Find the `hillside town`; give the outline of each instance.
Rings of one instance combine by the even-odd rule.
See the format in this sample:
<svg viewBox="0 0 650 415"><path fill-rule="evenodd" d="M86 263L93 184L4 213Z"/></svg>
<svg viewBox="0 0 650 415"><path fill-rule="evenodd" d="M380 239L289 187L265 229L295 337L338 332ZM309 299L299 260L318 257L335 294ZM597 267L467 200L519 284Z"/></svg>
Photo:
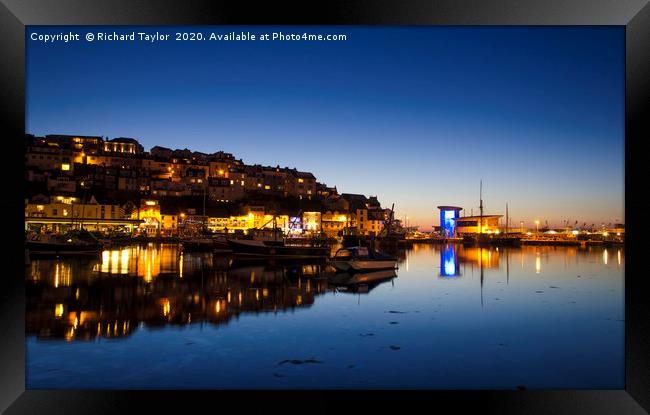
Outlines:
<svg viewBox="0 0 650 415"><path fill-rule="evenodd" d="M391 209L382 208L376 196L367 196L360 194L338 193L336 186L332 187L318 181L314 174L287 167L248 164L231 154L220 151L210 154L184 149L173 149L155 146L148 151L135 139L122 137L109 139L100 136L52 135L41 137L27 134L25 141L25 232L44 232L65 233L74 229L83 229L109 236L122 235L160 237L192 236L202 233L247 233L250 229L279 228L287 235L339 237L344 235L377 236L391 215Z"/></svg>

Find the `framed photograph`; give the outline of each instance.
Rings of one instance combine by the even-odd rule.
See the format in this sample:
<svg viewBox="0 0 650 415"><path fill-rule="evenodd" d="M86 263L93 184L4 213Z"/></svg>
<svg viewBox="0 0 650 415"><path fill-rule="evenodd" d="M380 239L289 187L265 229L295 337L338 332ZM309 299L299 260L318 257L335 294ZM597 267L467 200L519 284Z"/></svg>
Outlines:
<svg viewBox="0 0 650 415"><path fill-rule="evenodd" d="M641 261L642 250L643 142L648 136L649 7L646 1L541 3L536 1L327 3L311 11L283 6L257 8L213 2L78 2L4 1L0 9L9 152L6 175L7 260L15 266L3 280L3 375L0 408L7 413L124 413L141 404L151 411L174 412L205 404L263 410L315 404L321 409L421 406L508 413L647 413L650 409L648 310Z"/></svg>

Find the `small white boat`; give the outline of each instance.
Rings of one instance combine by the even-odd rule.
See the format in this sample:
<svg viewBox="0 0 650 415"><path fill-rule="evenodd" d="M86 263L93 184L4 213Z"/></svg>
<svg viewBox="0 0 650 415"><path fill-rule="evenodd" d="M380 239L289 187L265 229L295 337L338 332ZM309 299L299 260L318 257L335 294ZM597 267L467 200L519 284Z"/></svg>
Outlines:
<svg viewBox="0 0 650 415"><path fill-rule="evenodd" d="M391 269L395 269L398 261L393 257L377 251L371 250L366 247L356 247L352 247L339 249L332 258L332 264L337 270L353 272L378 270Z"/></svg>

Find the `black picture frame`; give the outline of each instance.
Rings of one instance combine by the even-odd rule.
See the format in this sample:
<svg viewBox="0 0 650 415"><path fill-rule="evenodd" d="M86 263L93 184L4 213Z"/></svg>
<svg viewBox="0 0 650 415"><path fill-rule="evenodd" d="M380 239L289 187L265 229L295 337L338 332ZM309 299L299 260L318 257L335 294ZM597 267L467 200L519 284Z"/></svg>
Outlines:
<svg viewBox="0 0 650 415"><path fill-rule="evenodd" d="M233 404L243 410L300 410L326 412L348 409L364 409L370 404L386 409L413 410L421 403L427 412L444 406L463 413L468 409L499 413L553 414L576 413L601 414L628 413L641 414L650 412L650 359L650 315L646 298L646 278L642 271L643 232L647 227L642 220L644 180L647 175L643 160L643 141L650 138L648 107L650 100L650 7L647 0L555 0L551 1L513 0L473 1L469 0L391 1L386 0L307 2L299 6L270 2L255 6L242 2L147 0L116 1L86 0L2 0L0 7L0 29L3 105L2 111L7 121L3 145L7 146L7 157L3 166L4 197L0 198L5 215L4 238L8 243L5 261L12 265L0 278L0 311L2 352L0 358L0 409L8 413L128 413L141 403L146 412L169 412L197 410L203 405L215 409ZM625 161L626 266L625 291L626 372L624 390L474 391L230 391L57 391L25 390L24 270L22 242L24 211L22 181L14 177L23 167L23 140L25 127L25 25L217 25L271 24L330 25L606 25L626 26Z"/></svg>

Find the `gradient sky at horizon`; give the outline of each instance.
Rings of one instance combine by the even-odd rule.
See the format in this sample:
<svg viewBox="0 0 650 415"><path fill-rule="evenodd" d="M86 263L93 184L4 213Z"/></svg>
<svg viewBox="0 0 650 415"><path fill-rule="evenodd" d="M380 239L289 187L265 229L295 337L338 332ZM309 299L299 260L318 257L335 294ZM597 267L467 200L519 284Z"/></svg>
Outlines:
<svg viewBox="0 0 650 415"><path fill-rule="evenodd" d="M483 179L483 198L487 213L504 214L507 201L512 225L534 226L535 219L560 227L565 220L581 224L624 222L624 27L200 27L202 32L300 33L347 34L347 41L236 41L99 42L41 43L29 39L29 33L66 33L107 32L130 33L134 31L176 33L178 27L31 27L27 29L26 92L26 132L37 135L71 134L137 138L147 150L156 145L207 152L227 151L249 164L281 165L312 172L319 180L343 192L376 195L385 207L395 203L396 216L424 229L438 224L437 205L454 204L478 215L479 181Z"/></svg>

